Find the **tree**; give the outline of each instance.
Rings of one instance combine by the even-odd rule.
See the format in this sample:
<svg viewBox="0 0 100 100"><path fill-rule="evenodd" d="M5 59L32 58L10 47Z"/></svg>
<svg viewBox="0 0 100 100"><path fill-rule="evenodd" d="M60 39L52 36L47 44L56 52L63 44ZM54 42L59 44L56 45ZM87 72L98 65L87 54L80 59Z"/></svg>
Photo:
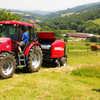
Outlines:
<svg viewBox="0 0 100 100"><path fill-rule="evenodd" d="M68 38L65 37L63 38L65 42L68 42Z"/></svg>
<svg viewBox="0 0 100 100"><path fill-rule="evenodd" d="M0 21L9 20L11 20L22 21L22 20L21 16L18 16L10 13L12 12L10 10L6 11L5 10L5 9L1 10L0 11Z"/></svg>
<svg viewBox="0 0 100 100"><path fill-rule="evenodd" d="M97 37L96 36L92 36L90 40L90 42L99 42Z"/></svg>

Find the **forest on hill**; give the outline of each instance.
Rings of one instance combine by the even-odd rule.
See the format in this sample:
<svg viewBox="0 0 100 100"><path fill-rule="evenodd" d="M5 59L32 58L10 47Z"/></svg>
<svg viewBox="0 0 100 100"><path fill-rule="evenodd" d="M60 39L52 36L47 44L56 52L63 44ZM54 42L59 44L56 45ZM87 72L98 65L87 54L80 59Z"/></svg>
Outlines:
<svg viewBox="0 0 100 100"><path fill-rule="evenodd" d="M68 16L70 15L67 13L75 14L80 12L94 10L100 8L100 2L98 2L96 3L84 4L85 5L77 6L72 8L68 8L68 9L55 12L53 12L49 14L46 15L46 17L50 18L57 17L55 18L60 17L65 14L65 16ZM68 14L68 15L67 15L67 14Z"/></svg>
<svg viewBox="0 0 100 100"><path fill-rule="evenodd" d="M88 20L94 20L100 18L100 8L98 9L97 9L85 12L80 12L82 13L72 15L70 16L64 17L54 18L48 19L44 21L43 21L40 23L38 23L44 30L48 28L58 30L56 29L65 30L76 30L78 32L91 33L96 34L100 34L100 29L99 25L94 23L91 21Z"/></svg>

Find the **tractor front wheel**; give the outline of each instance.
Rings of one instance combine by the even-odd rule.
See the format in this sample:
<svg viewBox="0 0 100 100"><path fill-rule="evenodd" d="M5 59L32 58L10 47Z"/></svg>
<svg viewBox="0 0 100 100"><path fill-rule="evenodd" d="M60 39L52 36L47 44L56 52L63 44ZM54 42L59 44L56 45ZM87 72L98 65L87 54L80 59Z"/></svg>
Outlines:
<svg viewBox="0 0 100 100"><path fill-rule="evenodd" d="M66 66L67 64L67 58L66 57L62 57L60 60L61 66Z"/></svg>
<svg viewBox="0 0 100 100"><path fill-rule="evenodd" d="M5 53L0 54L0 78L4 79L9 78L12 76L13 76L14 71L15 73L16 65L16 61L15 57L11 54L5 52Z"/></svg>
<svg viewBox="0 0 100 100"><path fill-rule="evenodd" d="M36 72L40 69L42 62L42 58L43 60L42 56L42 52L40 47L38 46L37 45L35 49L34 47L30 49L29 55L29 59L28 60L30 61L27 62L26 71L31 72Z"/></svg>

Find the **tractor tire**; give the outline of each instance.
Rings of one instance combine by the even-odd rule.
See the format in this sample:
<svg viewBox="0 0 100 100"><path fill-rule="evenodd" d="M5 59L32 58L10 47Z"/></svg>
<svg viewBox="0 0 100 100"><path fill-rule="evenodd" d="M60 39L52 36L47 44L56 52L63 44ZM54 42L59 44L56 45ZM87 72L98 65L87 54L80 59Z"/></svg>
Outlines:
<svg viewBox="0 0 100 100"><path fill-rule="evenodd" d="M5 52L4 52L0 54L0 78L5 79L12 77L15 71L16 67L16 61L15 56L12 55L12 54Z"/></svg>
<svg viewBox="0 0 100 100"><path fill-rule="evenodd" d="M41 49L39 46L36 46L36 48L32 47L30 50L29 55L28 62L27 62L25 70L28 72L32 72L30 73L34 72L38 72L41 66L43 57ZM34 51L35 50L37 51Z"/></svg>
<svg viewBox="0 0 100 100"><path fill-rule="evenodd" d="M60 60L61 66L66 66L67 64L67 58L66 57L62 57Z"/></svg>

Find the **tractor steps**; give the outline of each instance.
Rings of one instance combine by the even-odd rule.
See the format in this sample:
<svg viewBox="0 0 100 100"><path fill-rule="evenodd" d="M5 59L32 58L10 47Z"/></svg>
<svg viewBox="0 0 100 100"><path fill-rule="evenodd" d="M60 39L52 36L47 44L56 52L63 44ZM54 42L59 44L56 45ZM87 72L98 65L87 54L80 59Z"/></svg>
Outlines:
<svg viewBox="0 0 100 100"><path fill-rule="evenodd" d="M24 67L26 67L25 55L21 56L18 54L19 62L19 66Z"/></svg>

